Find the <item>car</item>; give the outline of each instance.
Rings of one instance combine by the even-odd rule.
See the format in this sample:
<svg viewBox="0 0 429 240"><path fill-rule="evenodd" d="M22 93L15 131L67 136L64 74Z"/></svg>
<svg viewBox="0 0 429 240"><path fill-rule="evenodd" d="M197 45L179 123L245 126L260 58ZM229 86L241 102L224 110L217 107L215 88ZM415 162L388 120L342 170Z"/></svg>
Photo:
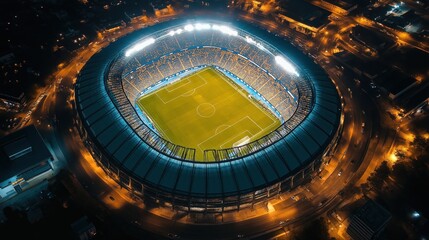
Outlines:
<svg viewBox="0 0 429 240"><path fill-rule="evenodd" d="M290 220L288 219L284 220L279 221L279 225L283 226L284 225Z"/></svg>
<svg viewBox="0 0 429 240"><path fill-rule="evenodd" d="M297 201L301 198L300 197L296 195L293 195L291 198L292 200Z"/></svg>
<svg viewBox="0 0 429 240"><path fill-rule="evenodd" d="M341 176L342 175L342 171L341 169L338 173L338 176Z"/></svg>
<svg viewBox="0 0 429 240"><path fill-rule="evenodd" d="M168 237L171 239L176 239L180 238L180 236L176 234L170 233L168 233Z"/></svg>

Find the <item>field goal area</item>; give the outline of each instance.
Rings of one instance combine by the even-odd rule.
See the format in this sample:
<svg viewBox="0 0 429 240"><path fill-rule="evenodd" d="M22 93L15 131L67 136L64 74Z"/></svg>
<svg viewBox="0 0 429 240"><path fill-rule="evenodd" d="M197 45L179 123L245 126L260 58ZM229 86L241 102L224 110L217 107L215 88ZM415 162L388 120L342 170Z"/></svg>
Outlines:
<svg viewBox="0 0 429 240"><path fill-rule="evenodd" d="M206 67L145 95L137 100L137 105L152 123L162 137L175 144L196 149L196 160L203 161L204 150L211 149L222 149L240 146L258 139L264 136L279 127L281 123L277 117L255 100L251 98L248 92L237 84L231 79L219 71L211 67Z"/></svg>

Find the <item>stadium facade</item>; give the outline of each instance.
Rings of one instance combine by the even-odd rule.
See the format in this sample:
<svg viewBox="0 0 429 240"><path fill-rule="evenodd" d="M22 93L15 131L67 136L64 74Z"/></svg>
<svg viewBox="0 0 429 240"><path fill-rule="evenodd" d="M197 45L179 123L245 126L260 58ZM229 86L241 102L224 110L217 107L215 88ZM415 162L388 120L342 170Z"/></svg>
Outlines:
<svg viewBox="0 0 429 240"><path fill-rule="evenodd" d="M341 130L341 102L336 88L322 68L283 39L248 23L235 21L229 23L210 20L191 20L177 19L139 30L119 39L97 53L88 61L78 76L75 91L76 124L88 149L99 164L114 180L140 198L180 211L210 213L233 211L263 203L311 178L320 167L323 157L329 155L334 148ZM195 149L176 145L162 138L136 108L136 99L150 89L160 87L178 72L209 65L217 67L237 78L246 86L259 94L259 98L281 118L282 124L279 128L258 140L241 146L227 149L206 149L203 161L195 158Z"/></svg>

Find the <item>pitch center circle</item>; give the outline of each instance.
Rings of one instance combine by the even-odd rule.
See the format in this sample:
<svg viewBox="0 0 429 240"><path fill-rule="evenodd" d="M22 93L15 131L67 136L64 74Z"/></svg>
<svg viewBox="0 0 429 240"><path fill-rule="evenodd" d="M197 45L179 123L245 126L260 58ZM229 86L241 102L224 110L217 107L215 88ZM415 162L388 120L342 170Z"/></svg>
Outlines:
<svg viewBox="0 0 429 240"><path fill-rule="evenodd" d="M198 106L196 110L197 110L197 114L202 117L207 118L213 116L216 110L214 105L209 103L203 103L199 105Z"/></svg>

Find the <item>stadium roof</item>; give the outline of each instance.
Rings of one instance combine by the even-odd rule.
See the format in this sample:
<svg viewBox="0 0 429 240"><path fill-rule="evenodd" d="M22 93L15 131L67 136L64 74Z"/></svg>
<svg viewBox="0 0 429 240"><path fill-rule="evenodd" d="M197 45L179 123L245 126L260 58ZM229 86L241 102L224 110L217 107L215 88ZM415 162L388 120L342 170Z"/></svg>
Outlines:
<svg viewBox="0 0 429 240"><path fill-rule="evenodd" d="M304 121L286 137L265 149L244 157L229 161L206 163L185 161L171 157L157 151L141 139L128 124L117 109L106 91L104 78L111 62L117 54L131 45L135 40L154 32L172 26L182 24L187 21L180 19L162 23L138 31L119 39L92 57L87 63L81 72L76 85L76 104L83 124L99 150L108 157L108 161L126 174L146 185L172 193L195 197L204 197L208 198L241 194L261 189L283 180L307 166L317 157L321 155L330 142L338 127L340 114L340 102L336 89L324 71L309 58L281 39L246 23L235 22L234 26L244 29L272 43L283 43L276 46L281 52L287 52L289 56L293 56L292 60L300 63L301 70L309 74L313 83L315 99L312 110Z"/></svg>

